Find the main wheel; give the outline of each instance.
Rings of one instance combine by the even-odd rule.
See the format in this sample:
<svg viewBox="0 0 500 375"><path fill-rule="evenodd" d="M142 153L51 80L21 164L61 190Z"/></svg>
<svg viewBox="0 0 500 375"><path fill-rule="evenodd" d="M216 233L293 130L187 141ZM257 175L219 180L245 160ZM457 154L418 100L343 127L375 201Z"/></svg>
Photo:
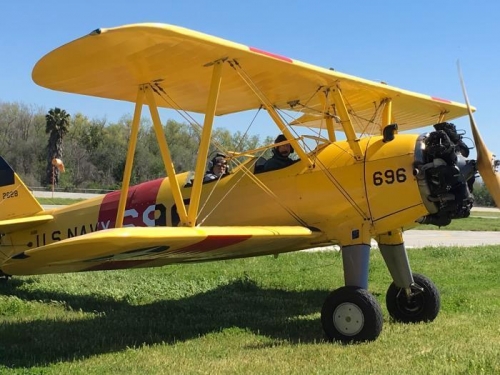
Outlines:
<svg viewBox="0 0 500 375"><path fill-rule="evenodd" d="M411 288L411 296L407 297L404 289L397 287L393 282L389 287L386 296L386 306L391 317L396 321L406 323L430 322L434 320L438 314L440 309L440 298L438 290L431 280L424 276L419 274L413 274L414 284Z"/></svg>
<svg viewBox="0 0 500 375"><path fill-rule="evenodd" d="M329 294L324 303L321 313L321 319L323 328L327 336L331 341L336 340L345 343L352 343L375 340L379 335L382 329L383 321L382 312L380 306L374 297L366 290L362 288L351 286L346 286L338 289Z"/></svg>
<svg viewBox="0 0 500 375"><path fill-rule="evenodd" d="M8 282L11 277L10 275L4 274L0 269L0 283L2 283L3 284Z"/></svg>

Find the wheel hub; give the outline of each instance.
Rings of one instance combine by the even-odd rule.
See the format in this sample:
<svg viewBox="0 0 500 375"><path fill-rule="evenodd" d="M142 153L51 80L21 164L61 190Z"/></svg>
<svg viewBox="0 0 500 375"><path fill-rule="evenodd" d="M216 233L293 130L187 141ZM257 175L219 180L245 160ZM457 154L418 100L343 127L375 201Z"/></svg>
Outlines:
<svg viewBox="0 0 500 375"><path fill-rule="evenodd" d="M335 327L338 331L344 335L349 336L353 336L359 333L362 329L364 325L364 317L361 309L356 305L352 303L341 303L335 310L333 316L333 322Z"/></svg>
<svg viewBox="0 0 500 375"><path fill-rule="evenodd" d="M403 292L398 295L397 303L400 309L409 315L415 315L421 312L425 305L425 300L422 293L421 289L419 288L412 287L412 292L410 296L406 296Z"/></svg>

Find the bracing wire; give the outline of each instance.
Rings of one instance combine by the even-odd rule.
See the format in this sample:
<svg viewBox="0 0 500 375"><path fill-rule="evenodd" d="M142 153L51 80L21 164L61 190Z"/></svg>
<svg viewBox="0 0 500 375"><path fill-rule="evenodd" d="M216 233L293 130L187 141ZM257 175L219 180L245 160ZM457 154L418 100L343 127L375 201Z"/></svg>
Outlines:
<svg viewBox="0 0 500 375"><path fill-rule="evenodd" d="M181 106L177 104L159 84L155 82L155 87L151 86L154 92L175 110L192 125L195 125L195 130L200 134L202 126L190 115L186 111L182 110ZM244 172L246 174L265 192L270 196L287 212L302 225L306 226L305 221L300 218L295 212L281 202L281 200L259 179L238 160L236 158L232 160L238 165L241 165ZM202 210L206 205L214 190L218 182L218 181L205 201L197 216L198 219ZM212 144L223 152L228 152L224 147L214 140L211 140ZM245 136L248 131L251 125L246 129ZM253 117L252 124L256 117L256 116ZM217 206L222 202L218 202L216 206ZM237 181L238 183L242 177ZM213 209L209 212L212 213ZM206 217L202 220L205 221Z"/></svg>
<svg viewBox="0 0 500 375"><path fill-rule="evenodd" d="M325 174L332 183L339 191L345 198L357 211L363 218L366 218L366 214L364 212L349 194L342 186L334 176L328 170L322 163L320 163ZM242 67L234 60L234 66L232 65L238 73L247 84L258 97L262 97L270 103L265 94L261 92L257 92L258 88L255 86ZM310 101L313 96L311 97Z"/></svg>

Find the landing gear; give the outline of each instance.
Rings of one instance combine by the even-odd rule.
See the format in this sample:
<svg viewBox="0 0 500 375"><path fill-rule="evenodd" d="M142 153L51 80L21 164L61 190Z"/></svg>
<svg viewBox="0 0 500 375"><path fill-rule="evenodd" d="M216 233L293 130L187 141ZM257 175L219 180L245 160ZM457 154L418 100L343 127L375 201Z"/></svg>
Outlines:
<svg viewBox="0 0 500 375"><path fill-rule="evenodd" d="M321 313L321 319L323 328L329 340L335 340L345 343L354 343L366 341L373 341L378 337L382 329L383 319L381 308L375 298L365 289L354 286L344 286L332 292L325 301Z"/></svg>
<svg viewBox="0 0 500 375"><path fill-rule="evenodd" d="M410 288L411 292L408 296L405 289L397 287L394 282L389 286L386 296L386 305L390 315L395 321L406 323L431 322L435 319L439 312L440 308L440 298L438 290L431 280L424 276L419 274L413 274L414 282Z"/></svg>
<svg viewBox="0 0 500 375"><path fill-rule="evenodd" d="M11 279L11 276L3 273L4 272L0 271L0 283L7 283L9 279L10 277Z"/></svg>

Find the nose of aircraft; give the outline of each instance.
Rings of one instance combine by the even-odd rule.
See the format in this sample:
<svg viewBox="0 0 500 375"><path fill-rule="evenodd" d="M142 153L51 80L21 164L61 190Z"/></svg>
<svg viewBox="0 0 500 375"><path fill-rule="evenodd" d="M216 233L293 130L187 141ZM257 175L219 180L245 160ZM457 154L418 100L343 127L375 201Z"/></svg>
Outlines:
<svg viewBox="0 0 500 375"><path fill-rule="evenodd" d="M473 115L459 66L459 74L463 92L468 111L472 133L477 153L477 160L468 159L469 149L463 141L463 134L459 134L453 124L445 122L434 125L435 131L420 136L417 141L415 153L414 173L418 183L422 199L430 214L418 220L421 223L447 226L453 219L469 217L473 202L472 191L476 176L478 172L491 195L496 205L500 207L500 174L497 170L500 164L486 146L480 134Z"/></svg>
<svg viewBox="0 0 500 375"><path fill-rule="evenodd" d="M471 194L477 171L476 160L466 159L469 154L469 149L462 140L462 135L458 134L454 125L450 123L441 123L434 125L435 131L420 136L417 141L415 156L414 172L418 183L422 199L430 214L418 221L422 223L443 226L448 225L452 219L469 217L473 202L473 198Z"/></svg>

